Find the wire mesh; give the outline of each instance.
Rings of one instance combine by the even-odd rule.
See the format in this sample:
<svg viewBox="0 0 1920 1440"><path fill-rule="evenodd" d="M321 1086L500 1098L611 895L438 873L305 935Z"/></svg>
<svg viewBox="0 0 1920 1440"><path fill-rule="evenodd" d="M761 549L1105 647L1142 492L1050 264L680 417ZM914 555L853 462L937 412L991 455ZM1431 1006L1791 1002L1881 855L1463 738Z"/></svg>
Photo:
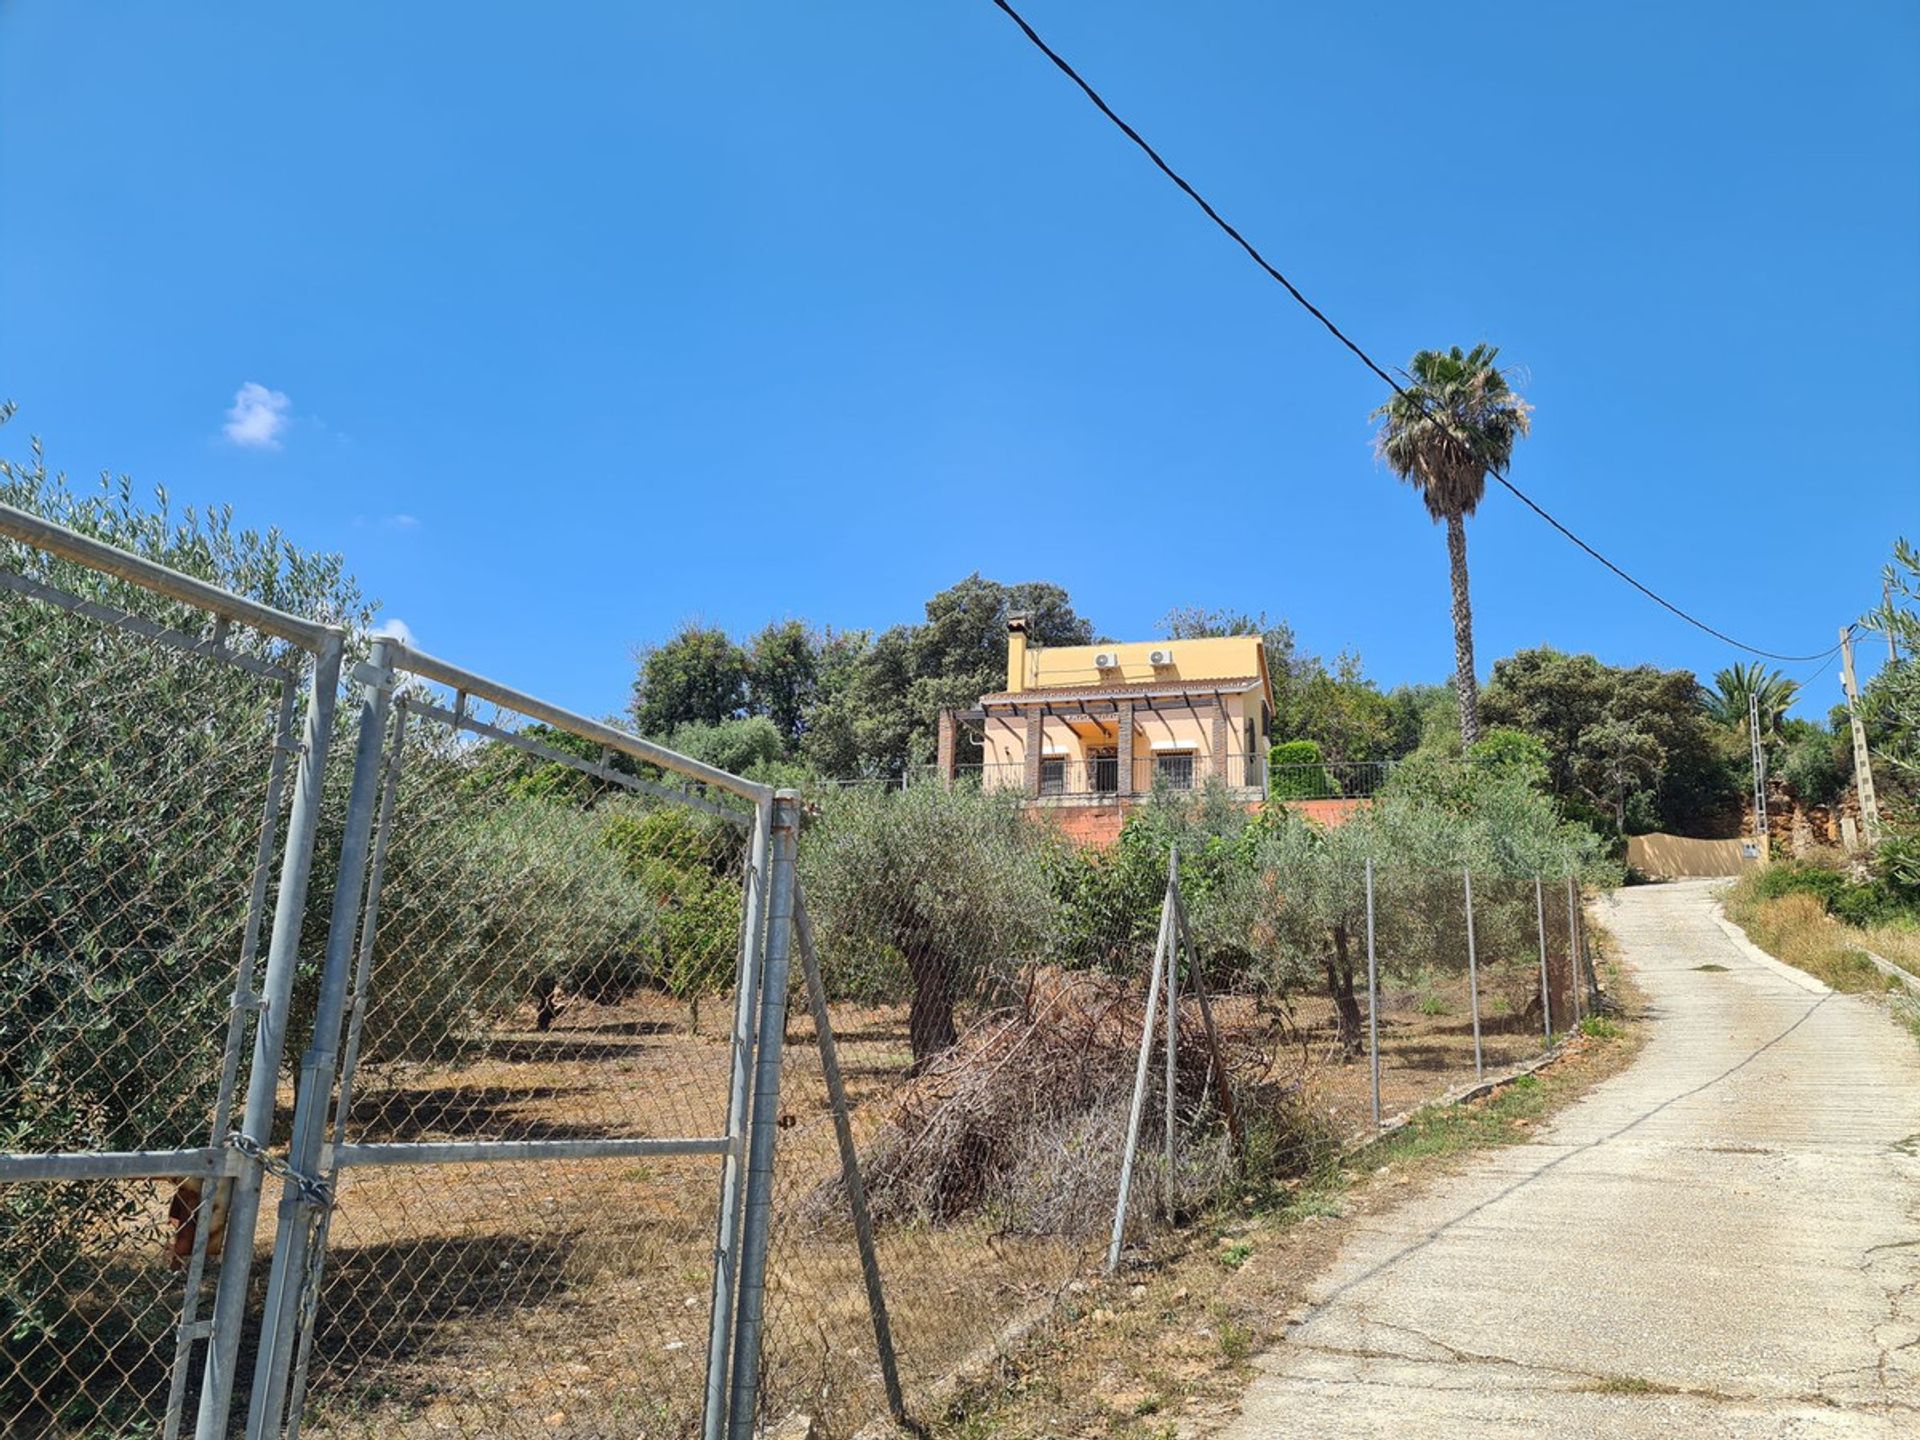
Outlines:
<svg viewBox="0 0 1920 1440"><path fill-rule="evenodd" d="M309 1336L301 1428L303 1435L685 1435L697 1427L702 1405L720 1168L715 1155L595 1154L610 1142L723 1137L727 1129L731 1027L751 812L670 790L631 765L563 732L412 685L397 700L391 795L370 945L364 935L334 1133L342 1159ZM433 1147L507 1144L536 1147L518 1157L448 1158Z"/></svg>
<svg viewBox="0 0 1920 1440"><path fill-rule="evenodd" d="M161 1434L190 1412L199 1368L181 1326L204 1309L224 1237L226 1182L214 1178L250 1050L250 997L279 862L287 767L303 656L285 646L19 545L0 555L0 989L0 1149L15 1159L197 1150L198 1158L150 1158L138 1178L0 1171L0 1421L9 1435Z"/></svg>
<svg viewBox="0 0 1920 1440"><path fill-rule="evenodd" d="M1114 1216L1126 1127L1146 1016L1144 982L1154 958L1165 889L1164 859L1110 865L1053 833L1015 797L925 785L900 792L857 790L823 797L803 835L799 874L818 936L823 977L909 1412L931 1415L954 1383L1099 1271ZM812 1018L798 995L789 1023L760 1421L772 1426L805 1414L827 1433L849 1433L886 1409L875 1339ZM1151 1243L1151 1221L1193 1209L1231 1163L1213 1081L1216 1066L1190 989L1182 1002L1173 1112L1181 1146L1171 1178L1165 1164L1164 1021L1156 1033L1128 1233L1130 1246Z"/></svg>
<svg viewBox="0 0 1920 1440"><path fill-rule="evenodd" d="M1467 876L1463 870L1402 867L1376 864L1375 893L1381 1110L1387 1120L1541 1055L1547 1047L1541 985L1539 907L1534 877L1476 873L1471 876L1474 974L1469 973ZM1556 1013L1567 1017L1566 884L1563 878L1541 884ZM1343 1131L1358 1131L1367 1120L1364 1107L1350 1085L1327 1087ZM1572 1021L1556 1019L1556 1034Z"/></svg>
<svg viewBox="0 0 1920 1440"><path fill-rule="evenodd" d="M1332 847L1297 869L1246 844L1219 843L1137 822L1108 846L1079 846L1018 800L933 786L830 793L814 809L801 847L800 878L812 913L908 1413L931 1418L1032 1324L1098 1282L1115 1214L1133 1090L1144 1074L1142 1124L1124 1224L1124 1261L1150 1259L1180 1223L1232 1199L1243 1185L1284 1183L1372 1135L1366 856ZM1545 913L1551 974L1566 987L1566 885L1516 875L1474 874L1471 976L1465 872L1382 863L1375 866L1374 949L1383 1113L1389 1118L1543 1054L1539 915ZM852 1433L885 1409L881 1373L811 1016L796 997L782 1083L783 1126L760 1419L768 1427L809 1418L827 1433ZM1172 844L1185 843L1170 934L1177 950L1178 1030L1169 1085L1164 1014L1141 1052Z"/></svg>

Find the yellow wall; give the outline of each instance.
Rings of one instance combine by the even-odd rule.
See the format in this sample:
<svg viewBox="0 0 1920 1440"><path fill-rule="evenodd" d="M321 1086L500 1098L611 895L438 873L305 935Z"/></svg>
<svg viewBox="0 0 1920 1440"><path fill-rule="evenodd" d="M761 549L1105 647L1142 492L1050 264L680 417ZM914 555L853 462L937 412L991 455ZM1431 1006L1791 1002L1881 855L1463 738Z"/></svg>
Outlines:
<svg viewBox="0 0 1920 1440"><path fill-rule="evenodd" d="M1658 834L1627 837L1627 864L1652 878L1671 878L1736 876L1762 863L1759 855L1745 853L1751 843L1736 839L1706 840Z"/></svg>
<svg viewBox="0 0 1920 1440"><path fill-rule="evenodd" d="M1096 646L1040 647L1024 645L1019 637L1010 637L1009 689L1016 691L1050 688L1181 681L1206 682L1257 675L1265 682L1267 675L1263 643L1257 635L1207 639L1131 642ZM1154 649L1171 649L1174 664L1158 668L1149 663L1148 655ZM1114 652L1120 664L1105 671L1095 666L1095 656L1103 652ZM1016 671L1025 669L1016 684Z"/></svg>
<svg viewBox="0 0 1920 1440"><path fill-rule="evenodd" d="M1208 696L1189 708L1182 702L1157 699L1160 709L1149 711L1141 704L1135 710L1134 752L1136 767L1134 789L1149 788L1150 758L1154 753L1188 750L1205 759L1211 757L1214 703ZM1025 716L990 712L982 727L983 784L1018 787L1024 784L1027 726ZM1042 720L1042 757L1066 759L1071 767L1085 765L1092 749L1117 749L1119 716L1100 714L1087 717L1102 722L1101 726L1050 716ZM1227 754L1241 758L1246 748L1245 725L1250 702L1256 727L1255 756L1261 757L1265 738L1257 733L1264 692L1257 687L1245 693L1222 696L1227 715ZM1225 778L1236 784L1252 783L1244 763L1235 763Z"/></svg>

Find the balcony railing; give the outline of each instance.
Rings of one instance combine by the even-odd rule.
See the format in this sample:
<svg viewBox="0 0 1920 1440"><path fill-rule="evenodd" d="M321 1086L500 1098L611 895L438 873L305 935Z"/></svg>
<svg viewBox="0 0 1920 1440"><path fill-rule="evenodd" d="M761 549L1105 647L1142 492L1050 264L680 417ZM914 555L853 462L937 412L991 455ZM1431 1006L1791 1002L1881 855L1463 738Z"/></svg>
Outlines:
<svg viewBox="0 0 1920 1440"><path fill-rule="evenodd" d="M1009 789L1045 799L1095 800L1123 795L1147 795L1157 788L1178 791L1198 790L1216 780L1237 791L1262 792L1266 767L1264 754L1229 753L1218 757L1195 751L1136 754L1131 767L1131 783L1125 786L1117 756L1071 757L1042 757L1036 777L1023 762L994 762L956 765L954 778L979 784L983 789Z"/></svg>
<svg viewBox="0 0 1920 1440"><path fill-rule="evenodd" d="M1372 761L1368 762L1328 762L1270 766L1268 796L1275 801L1356 798L1371 798L1383 788L1394 769L1394 761Z"/></svg>

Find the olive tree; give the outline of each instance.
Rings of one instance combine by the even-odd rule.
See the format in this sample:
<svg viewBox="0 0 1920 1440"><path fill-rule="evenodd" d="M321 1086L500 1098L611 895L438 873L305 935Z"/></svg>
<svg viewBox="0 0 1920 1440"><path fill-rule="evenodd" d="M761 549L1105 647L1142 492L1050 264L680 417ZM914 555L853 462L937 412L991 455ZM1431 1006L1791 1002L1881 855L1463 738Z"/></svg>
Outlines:
<svg viewBox="0 0 1920 1440"><path fill-rule="evenodd" d="M799 872L836 990L863 989L877 998L904 992L910 996L909 1039L916 1069L957 1039L956 1004L1044 956L1058 907L1044 867L1048 834L1023 811L1016 796L925 783L899 791L857 786L827 795L802 841Z"/></svg>

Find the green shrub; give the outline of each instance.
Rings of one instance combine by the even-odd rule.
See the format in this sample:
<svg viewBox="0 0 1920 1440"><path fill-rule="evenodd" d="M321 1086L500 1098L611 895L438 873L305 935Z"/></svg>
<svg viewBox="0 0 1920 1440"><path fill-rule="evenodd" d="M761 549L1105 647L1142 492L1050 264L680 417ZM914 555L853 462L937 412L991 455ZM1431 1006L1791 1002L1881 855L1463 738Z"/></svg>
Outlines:
<svg viewBox="0 0 1920 1440"><path fill-rule="evenodd" d="M1544 788L1549 779L1549 753L1544 742L1521 730L1495 726L1487 730L1466 754L1472 764L1490 769L1517 771L1537 786Z"/></svg>
<svg viewBox="0 0 1920 1440"><path fill-rule="evenodd" d="M610 820L602 837L653 908L654 921L645 951L648 978L677 998L693 1000L729 988L736 977L738 936L743 917L742 859L745 834L717 819L688 809L666 806L639 814L623 813Z"/></svg>
<svg viewBox="0 0 1920 1440"><path fill-rule="evenodd" d="M1792 742L1779 762L1778 773L1802 804L1830 805L1843 794L1851 778L1851 764L1842 755L1835 737L1820 733L1806 735Z"/></svg>
<svg viewBox="0 0 1920 1440"><path fill-rule="evenodd" d="M1794 860L1784 860L1770 865L1755 874L1751 881L1753 897L1757 900L1775 899L1786 895L1800 893L1812 894L1828 907L1847 883L1845 876L1839 871Z"/></svg>
<svg viewBox="0 0 1920 1440"><path fill-rule="evenodd" d="M1339 791L1331 774L1324 765L1320 745L1314 740L1299 739L1277 743L1269 751L1269 796L1275 800L1330 797L1339 795Z"/></svg>
<svg viewBox="0 0 1920 1440"><path fill-rule="evenodd" d="M608 831L632 809L632 802L612 802L593 811L504 791L489 795L463 792L442 765L414 765L390 846L374 951L370 1001L363 1025L362 1056L367 1063L457 1060L515 1008L563 994L605 1003L615 1000L660 977L670 921L664 897L639 881L608 846Z"/></svg>
<svg viewBox="0 0 1920 1440"><path fill-rule="evenodd" d="M1783 859L1755 873L1745 882L1746 892L1757 902L1801 893L1815 897L1828 913L1845 923L1864 928L1920 918L1920 907L1912 893L1889 872L1864 881L1851 880L1845 872L1804 861Z"/></svg>

